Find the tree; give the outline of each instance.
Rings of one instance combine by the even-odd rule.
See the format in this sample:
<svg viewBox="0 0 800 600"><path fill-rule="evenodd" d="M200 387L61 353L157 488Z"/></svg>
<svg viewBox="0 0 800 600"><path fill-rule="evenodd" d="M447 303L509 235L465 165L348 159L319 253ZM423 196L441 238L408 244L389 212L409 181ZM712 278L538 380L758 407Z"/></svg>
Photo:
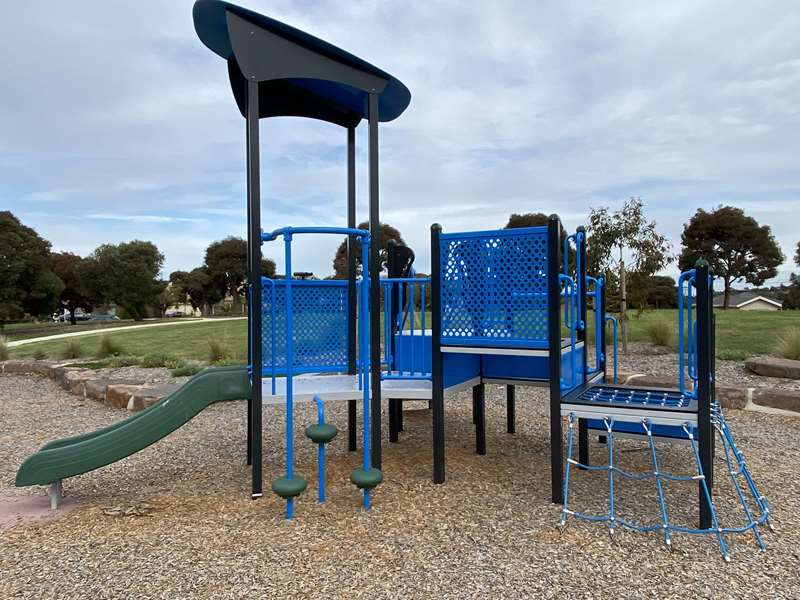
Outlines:
<svg viewBox="0 0 800 600"><path fill-rule="evenodd" d="M399 230L386 223L380 223L380 242L379 259L381 266L384 265L387 259L387 249L389 240L393 239L400 245L406 245ZM347 242L345 238L337 249L333 261L334 279L344 279L348 277ZM355 245L355 251L357 271L360 271L361 262L361 246L360 239L357 239ZM358 225L358 229L369 230L369 222L364 222Z"/></svg>
<svg viewBox="0 0 800 600"><path fill-rule="evenodd" d="M210 307L222 300L224 296L220 292L218 287L214 285L212 278L206 266L201 266L190 271L183 280L183 285L190 303L195 310L201 310L202 314L206 316L210 313Z"/></svg>
<svg viewBox="0 0 800 600"><path fill-rule="evenodd" d="M175 300L174 304L189 304L189 297L187 287L187 280L189 276L189 272L179 270L171 273L169 279L169 286L172 294Z"/></svg>
<svg viewBox="0 0 800 600"><path fill-rule="evenodd" d="M792 273L790 277L790 285L783 299L783 305L784 309L800 309L800 275ZM794 258L795 265L800 266L800 242L798 241Z"/></svg>
<svg viewBox="0 0 800 600"><path fill-rule="evenodd" d="M227 295L231 296L236 305L245 294L245 284L247 277L247 243L244 239L232 236L215 242L209 245L206 251L204 264L211 279L212 285L216 286L218 294L223 298ZM262 276L272 278L275 274L275 263L270 259L262 259L261 268Z"/></svg>
<svg viewBox="0 0 800 600"><path fill-rule="evenodd" d="M71 325L76 325L75 312L80 308L88 311L92 309L92 303L81 277L81 268L84 259L77 255L68 252L52 253L50 257L50 268L62 282L64 286L59 297L60 308L69 312Z"/></svg>
<svg viewBox="0 0 800 600"><path fill-rule="evenodd" d="M732 283L743 280L756 286L777 275L777 268L785 259L768 225L761 226L754 218L745 215L742 209L730 206L720 206L709 213L700 208L685 226L682 235L683 249L678 263L682 270L692 269L699 257L707 260L714 275L722 277L724 284L724 309L728 308Z"/></svg>
<svg viewBox="0 0 800 600"><path fill-rule="evenodd" d="M632 300L640 306L646 303L647 296L650 292L651 277L670 263L673 259L670 255L671 245L666 237L656 232L656 221L647 221L643 211L644 204L640 198L630 198L619 211L611 213L608 207L592 208L589 215L587 265L594 273L617 268L619 275L620 297L620 317L622 332L623 351L627 351L627 285L626 276L630 273L635 275L636 285L632 286ZM626 269L625 256L630 256L631 269Z"/></svg>
<svg viewBox="0 0 800 600"><path fill-rule="evenodd" d="M22 224L10 211L0 211L0 329L7 321L21 318L26 314L39 316L51 313L55 310L63 284L50 268L50 243L39 236L35 230Z"/></svg>
<svg viewBox="0 0 800 600"><path fill-rule="evenodd" d="M164 286L158 277L165 258L152 242L136 240L117 245L109 244L101 245L88 257L80 270L80 274L89 296L95 304L114 303L123 308L136 321L142 320L146 314L147 307L157 304L156 298Z"/></svg>

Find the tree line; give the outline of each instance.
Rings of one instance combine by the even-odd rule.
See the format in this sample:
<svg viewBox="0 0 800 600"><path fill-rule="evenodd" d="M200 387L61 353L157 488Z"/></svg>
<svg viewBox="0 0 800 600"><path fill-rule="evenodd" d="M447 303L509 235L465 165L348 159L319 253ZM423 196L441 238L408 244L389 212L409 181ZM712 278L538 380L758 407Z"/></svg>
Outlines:
<svg viewBox="0 0 800 600"><path fill-rule="evenodd" d="M134 240L117 244L102 244L85 258L69 252L51 252L51 244L6 210L0 216L0 324L28 316L39 317L52 314L56 310L67 311L73 324L77 309L89 310L102 305L114 304L136 321L163 312L172 305L188 304L205 315L226 298L231 299L234 311L245 312L247 241L234 236L210 243L205 252L203 264L189 271L173 271L167 279L161 278L164 256L151 241ZM617 211L604 207L590 209L587 228L587 271L606 275L608 307L626 314L626 309L674 308L676 304L675 279L656 274L676 260L680 270L690 269L701 256L709 261L713 273L723 281L724 307L728 308L732 286L741 281L758 287L777 275L777 267L786 259L768 225L762 225L739 208L722 205L710 211L699 209L683 227L680 252L674 255L669 241L646 216L641 198L631 198ZM800 309L800 274L792 274L789 286L779 291L785 308ZM510 215L506 228L546 225L548 218L543 212ZM333 259L333 278L347 278L347 240L338 247ZM404 244L400 231L388 224L381 224L381 263L385 262L388 240ZM275 263L269 259L262 260L262 274L275 278ZM800 268L800 241L793 260ZM361 269L360 249L356 247L356 268ZM366 221L358 227L368 229ZM562 226L562 240L567 236Z"/></svg>
<svg viewBox="0 0 800 600"><path fill-rule="evenodd" d="M0 216L0 325L29 316L37 318L48 317L57 311L66 311L74 325L78 309L89 311L104 305L116 305L126 317L139 320L149 316L161 316L168 307L178 304L188 304L207 315L211 307L229 296L235 305L243 306L244 284L246 276L246 240L230 237L209 244L202 265L188 272L176 271L167 279L161 278L164 256L151 241L136 240L115 244L102 244L85 258L69 252L52 252L50 243L8 211L2 211ZM275 262L266 258L262 263L262 272L267 276L275 276Z"/></svg>

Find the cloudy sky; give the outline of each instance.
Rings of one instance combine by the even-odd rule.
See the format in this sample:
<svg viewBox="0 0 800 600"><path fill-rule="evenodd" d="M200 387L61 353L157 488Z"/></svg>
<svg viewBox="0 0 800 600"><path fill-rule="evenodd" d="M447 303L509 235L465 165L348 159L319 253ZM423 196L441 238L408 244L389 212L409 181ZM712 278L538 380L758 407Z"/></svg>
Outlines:
<svg viewBox="0 0 800 600"><path fill-rule="evenodd" d="M536 2L243 0L243 4L332 42L396 75L412 90L412 103L404 115L381 129L381 218L399 228L427 271L429 225L437 220L449 231L502 227L511 212L557 212L570 230L584 222L590 206L619 207L628 196L642 196L648 213L678 248L682 225L698 207L709 209L721 203L734 204L772 228L788 258L800 236L800 6L795 2ZM199 265L208 242L230 235L245 236L244 124L231 97L224 63L201 44L193 31L190 0L102 0L71 2L41 0L13 5L0 24L0 208L11 210L59 249L85 254L101 243L151 239L166 255L165 273ZM262 121L263 226L345 224L345 131L333 125L294 119ZM335 239L296 244L296 268L329 274ZM366 218L365 125L359 128L359 216ZM793 266L787 261L776 281L786 281ZM278 259L277 246L264 251Z"/></svg>

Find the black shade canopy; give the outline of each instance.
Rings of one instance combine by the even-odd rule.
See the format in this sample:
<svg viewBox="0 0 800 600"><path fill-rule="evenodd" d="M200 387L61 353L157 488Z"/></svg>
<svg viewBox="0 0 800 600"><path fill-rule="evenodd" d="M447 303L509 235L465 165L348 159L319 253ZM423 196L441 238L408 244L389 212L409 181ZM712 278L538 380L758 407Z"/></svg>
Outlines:
<svg viewBox="0 0 800 600"><path fill-rule="evenodd" d="M410 103L410 92L401 82L382 70L322 40L268 17L220 0L197 0L193 9L194 26L199 37L206 46L227 61L232 90L240 110L245 116L247 81L256 81L259 85L259 117L294 116L314 118L347 127L355 126L368 116L367 98L370 92L377 92L379 121L390 121L398 117Z"/></svg>

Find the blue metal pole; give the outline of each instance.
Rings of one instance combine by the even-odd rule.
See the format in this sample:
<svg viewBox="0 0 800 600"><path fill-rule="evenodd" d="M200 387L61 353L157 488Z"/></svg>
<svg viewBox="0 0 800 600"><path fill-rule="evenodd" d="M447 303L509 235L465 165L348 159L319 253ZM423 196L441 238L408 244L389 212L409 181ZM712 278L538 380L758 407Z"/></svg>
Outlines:
<svg viewBox="0 0 800 600"><path fill-rule="evenodd" d="M360 316L362 331L361 339L362 345L363 401L363 469L368 472L371 467L371 451L370 406L370 381L368 367L370 360L369 322L368 297L371 281L369 269L369 253L371 241L370 237L363 237L362 242L362 309ZM363 489L363 507L369 510L370 504L369 490Z"/></svg>
<svg viewBox="0 0 800 600"><path fill-rule="evenodd" d="M320 503L325 503L325 443L318 443L318 484L319 492L318 498ZM318 419L318 424L323 425L325 421L324 416L324 403L319 395L315 395L314 399L317 405Z"/></svg>
<svg viewBox="0 0 800 600"><path fill-rule="evenodd" d="M292 234L288 230L284 235L285 253L285 298L286 326L286 448L287 456L286 475L288 479L293 479L293 350L293 309L291 275L292 271L291 256L291 248ZM293 498L288 498L287 503L287 519L291 519L293 515Z"/></svg>

